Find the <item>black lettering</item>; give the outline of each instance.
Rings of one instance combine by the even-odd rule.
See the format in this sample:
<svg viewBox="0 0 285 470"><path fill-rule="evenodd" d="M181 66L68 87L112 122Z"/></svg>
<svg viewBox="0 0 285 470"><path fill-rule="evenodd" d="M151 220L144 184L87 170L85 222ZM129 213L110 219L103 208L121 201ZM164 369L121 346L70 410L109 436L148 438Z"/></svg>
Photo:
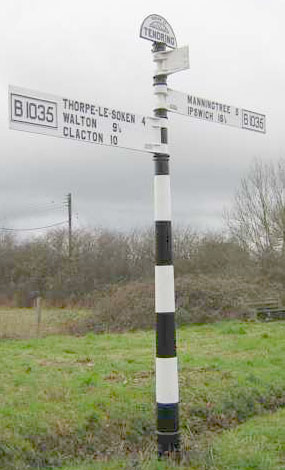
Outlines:
<svg viewBox="0 0 285 470"><path fill-rule="evenodd" d="M54 121L53 107L52 106L48 106L47 110L46 111L46 121L50 123Z"/></svg>
<svg viewBox="0 0 285 470"><path fill-rule="evenodd" d="M37 108L35 103L27 103L27 104L29 111L29 117L34 120L35 119L37 118Z"/></svg>
<svg viewBox="0 0 285 470"><path fill-rule="evenodd" d="M103 133L99 133L93 132L93 140L94 142L103 143Z"/></svg>
<svg viewBox="0 0 285 470"><path fill-rule="evenodd" d="M69 123L69 119L70 115L71 114L63 112L63 119L65 123Z"/></svg>
<svg viewBox="0 0 285 470"><path fill-rule="evenodd" d="M108 118L108 110L109 112L108 108L103 108L99 107L98 110L98 112L99 116L103 117Z"/></svg>
<svg viewBox="0 0 285 470"><path fill-rule="evenodd" d="M111 145L116 145L114 146L118 145L118 137L115 135L111 135L110 138Z"/></svg>
<svg viewBox="0 0 285 470"><path fill-rule="evenodd" d="M38 106L38 117L39 121L45 121L45 106L40 104Z"/></svg>
<svg viewBox="0 0 285 470"><path fill-rule="evenodd" d="M15 101L14 99L14 115L17 117L22 117L23 113L23 110L22 101L16 99Z"/></svg>

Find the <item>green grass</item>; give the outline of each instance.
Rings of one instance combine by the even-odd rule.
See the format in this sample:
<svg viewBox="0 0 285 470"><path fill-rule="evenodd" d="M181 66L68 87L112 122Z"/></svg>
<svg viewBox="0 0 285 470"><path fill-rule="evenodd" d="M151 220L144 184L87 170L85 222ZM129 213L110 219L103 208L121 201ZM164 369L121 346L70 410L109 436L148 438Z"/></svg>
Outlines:
<svg viewBox="0 0 285 470"><path fill-rule="evenodd" d="M225 469L246 470L278 470L285 469L285 409L275 413L250 419L249 421L233 430L226 432L214 441L210 456L211 468L219 470Z"/></svg>
<svg viewBox="0 0 285 470"><path fill-rule="evenodd" d="M182 468L194 469L199 468L205 468L215 470L280 470L285 469L285 441L284 437L285 411L284 409L273 414L265 415L250 419L247 423L243 424L232 430L224 432L216 438L211 446L200 467L194 466L190 463L186 466L182 464ZM84 465L64 467L64 470L108 470L141 468L145 470L162 470L178 468L173 464L167 464L163 462L158 462L149 459L145 461L141 460L135 468L135 461L131 462L122 461L100 462L95 462L91 465Z"/></svg>
<svg viewBox="0 0 285 470"><path fill-rule="evenodd" d="M154 334L150 331L139 331L134 333L95 335L91 333L83 337L53 336L25 341L3 340L0 344L0 468L7 470L41 469L55 466L68 470L111 469L115 468L157 470L176 467L155 460L154 380L153 368L155 352ZM242 323L230 321L207 325L182 327L178 331L178 343L180 374L182 444L185 469L237 469L280 470L283 450L280 443L285 442L285 420L283 412L273 413L285 404L285 324L281 322L271 323ZM260 451L263 445L266 423L268 423L268 436L272 435L272 443ZM242 455L241 446L251 445L257 450ZM247 458L249 463L235 463L234 454L237 459ZM275 419L280 431L275 433Z"/></svg>

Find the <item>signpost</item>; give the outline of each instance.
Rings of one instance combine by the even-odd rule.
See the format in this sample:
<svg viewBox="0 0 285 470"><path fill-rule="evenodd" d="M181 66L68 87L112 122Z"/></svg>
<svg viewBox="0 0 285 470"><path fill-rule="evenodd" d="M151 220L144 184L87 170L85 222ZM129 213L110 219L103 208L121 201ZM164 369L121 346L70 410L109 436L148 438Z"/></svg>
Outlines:
<svg viewBox="0 0 285 470"><path fill-rule="evenodd" d="M160 140L160 124L159 119L144 116L112 107L103 106L93 102L75 100L68 97L60 97L15 87L9 87L9 102L10 128L15 129L85 142L132 149L144 152L152 152L161 147Z"/></svg>
<svg viewBox="0 0 285 470"><path fill-rule="evenodd" d="M176 40L170 45L170 41L158 35L152 34L153 42L153 60L156 65L153 82L155 99L154 116L161 119L161 141L165 146L164 151L158 149L154 154L155 173L154 182L154 196L156 251L155 282L156 339L156 387L157 429L158 456L179 454L180 449L179 426L179 400L178 367L176 349L174 276L172 244L171 203L169 166L168 135L167 75L189 68L189 52L188 47L177 49ZM171 38L175 38L172 29L165 19L156 15L155 22L151 23L154 19L152 15L145 19L141 27L141 32L146 31L149 23L158 29L162 25L167 25L172 34ZM173 51L167 51L165 46L174 47ZM149 38L140 34L145 40Z"/></svg>
<svg viewBox="0 0 285 470"><path fill-rule="evenodd" d="M152 53L156 68L154 75L154 89L155 101L154 116L160 118L162 123L161 132L161 142L166 145L164 152L157 150L154 154L155 170L154 193L155 219L156 253L155 280L155 307L157 320L156 325L156 382L157 428L158 456L173 454L179 455L180 449L179 424L179 396L175 322L175 304L171 225L171 207L168 142L168 111L174 112L196 118L251 130L262 133L266 132L265 116L261 114L231 106L212 100L207 100L191 95L181 93L167 88L167 75L189 68L189 56L188 48L177 48L175 36L172 29L165 19L156 15L151 15L143 21L140 32L140 37L153 41ZM163 26L167 27L169 37L158 33ZM167 51L166 46L175 50Z"/></svg>
<svg viewBox="0 0 285 470"><path fill-rule="evenodd" d="M153 60L156 65L153 84L155 100L154 117L147 117L112 107L101 106L95 102L74 100L67 97L59 97L15 87L9 88L9 98L10 128L74 140L153 153L155 166L154 195L156 251L155 282L156 336L156 392L158 456L180 453L179 426L179 397L175 323L175 305L171 223L171 206L168 141L168 111L207 121L228 125L261 133L266 133L265 115L189 94L178 92L167 87L167 76L189 68L189 55L188 46L177 49L177 41L171 26L164 18L158 15L149 15L143 22L140 29L140 37L153 42Z"/></svg>
<svg viewBox="0 0 285 470"><path fill-rule="evenodd" d="M261 133L266 133L266 128L265 115L226 104L213 100L203 98L190 94L185 94L168 88L168 110L180 114L195 118L217 123L255 131Z"/></svg>

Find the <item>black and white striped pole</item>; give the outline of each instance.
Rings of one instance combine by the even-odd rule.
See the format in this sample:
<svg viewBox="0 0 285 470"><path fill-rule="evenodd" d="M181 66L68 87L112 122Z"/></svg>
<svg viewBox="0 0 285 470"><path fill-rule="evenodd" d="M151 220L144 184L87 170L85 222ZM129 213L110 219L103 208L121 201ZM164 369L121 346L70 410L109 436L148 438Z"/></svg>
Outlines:
<svg viewBox="0 0 285 470"><path fill-rule="evenodd" d="M171 200L169 166L167 112L167 75L160 72L160 61L156 60L155 53L166 50L166 45L155 42L153 46L154 59L157 64L157 68L153 83L156 100L154 112L154 116L161 119L163 123L161 130L161 141L165 153L154 153L154 160L155 167L154 188L155 233L156 253L155 280L156 338L156 391L158 452L159 456L179 451L179 417L178 413L179 403L178 374L176 348L175 313L174 276L172 245L171 220Z"/></svg>
<svg viewBox="0 0 285 470"><path fill-rule="evenodd" d="M161 137L161 142L157 150L154 154L155 174L154 181L154 198L156 253L155 280L156 341L156 393L158 453L160 457L167 455L179 455L180 448L179 429L179 394L177 356L176 351L175 308L174 275L172 247L171 218L171 200L169 166L168 135L168 101L167 75L189 68L189 54L188 47L177 49L176 39L173 30L167 21L159 15L150 15L143 21L140 32L140 37L153 41L153 59L156 65L153 82L155 100L154 117L160 119Z"/></svg>

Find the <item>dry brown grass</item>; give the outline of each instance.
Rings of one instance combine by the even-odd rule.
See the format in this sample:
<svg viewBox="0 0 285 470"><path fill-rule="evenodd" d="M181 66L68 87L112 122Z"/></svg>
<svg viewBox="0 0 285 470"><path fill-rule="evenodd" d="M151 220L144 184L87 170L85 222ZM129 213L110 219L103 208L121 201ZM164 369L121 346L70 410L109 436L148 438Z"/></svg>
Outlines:
<svg viewBox="0 0 285 470"><path fill-rule="evenodd" d="M70 325L70 333L83 334L91 330L98 332L113 331L124 331L136 329L143 329L153 327L155 322L154 309L154 285L152 281L146 282L131 282L124 284L114 285L104 292L101 297L97 299L93 311L91 315L87 316L79 322L75 320Z"/></svg>
<svg viewBox="0 0 285 470"><path fill-rule="evenodd" d="M101 292L95 292L92 299L93 308L49 308L43 308L42 319L39 332L37 322L37 312L35 308L16 309L12 308L0 308L0 338L28 338L53 334L71 334L82 335L89 331L99 332L118 331L153 328L155 324L154 301L154 280L123 283L115 284ZM282 285L271 282L264 278L258 277L251 279L240 277L218 276L199 274L176 277L176 300L177 324L198 323L211 322L227 318L250 318L252 313L249 307L249 301L254 301L268 297L282 297Z"/></svg>
<svg viewBox="0 0 285 470"><path fill-rule="evenodd" d="M248 306L248 301L271 296L279 296L282 292L282 286L262 278L249 279L240 277L216 276L200 274L191 276L187 275L177 278L175 283L176 299L177 324L198 323L205 323L230 318L251 318L253 313ZM72 322L70 332L74 334L83 334L89 331L101 332L110 331L125 331L135 329L153 328L155 323L154 304L154 281L132 282L113 286L107 290L102 297L97 299L92 314L81 320Z"/></svg>
<svg viewBox="0 0 285 470"><path fill-rule="evenodd" d="M68 327L69 323L75 321L75 319L82 318L89 313L88 310L49 309L43 309L41 315L41 321L39 326L37 311L35 308L1 308L0 310L0 339L10 338L17 339L24 339L53 334L63 334L68 332Z"/></svg>

